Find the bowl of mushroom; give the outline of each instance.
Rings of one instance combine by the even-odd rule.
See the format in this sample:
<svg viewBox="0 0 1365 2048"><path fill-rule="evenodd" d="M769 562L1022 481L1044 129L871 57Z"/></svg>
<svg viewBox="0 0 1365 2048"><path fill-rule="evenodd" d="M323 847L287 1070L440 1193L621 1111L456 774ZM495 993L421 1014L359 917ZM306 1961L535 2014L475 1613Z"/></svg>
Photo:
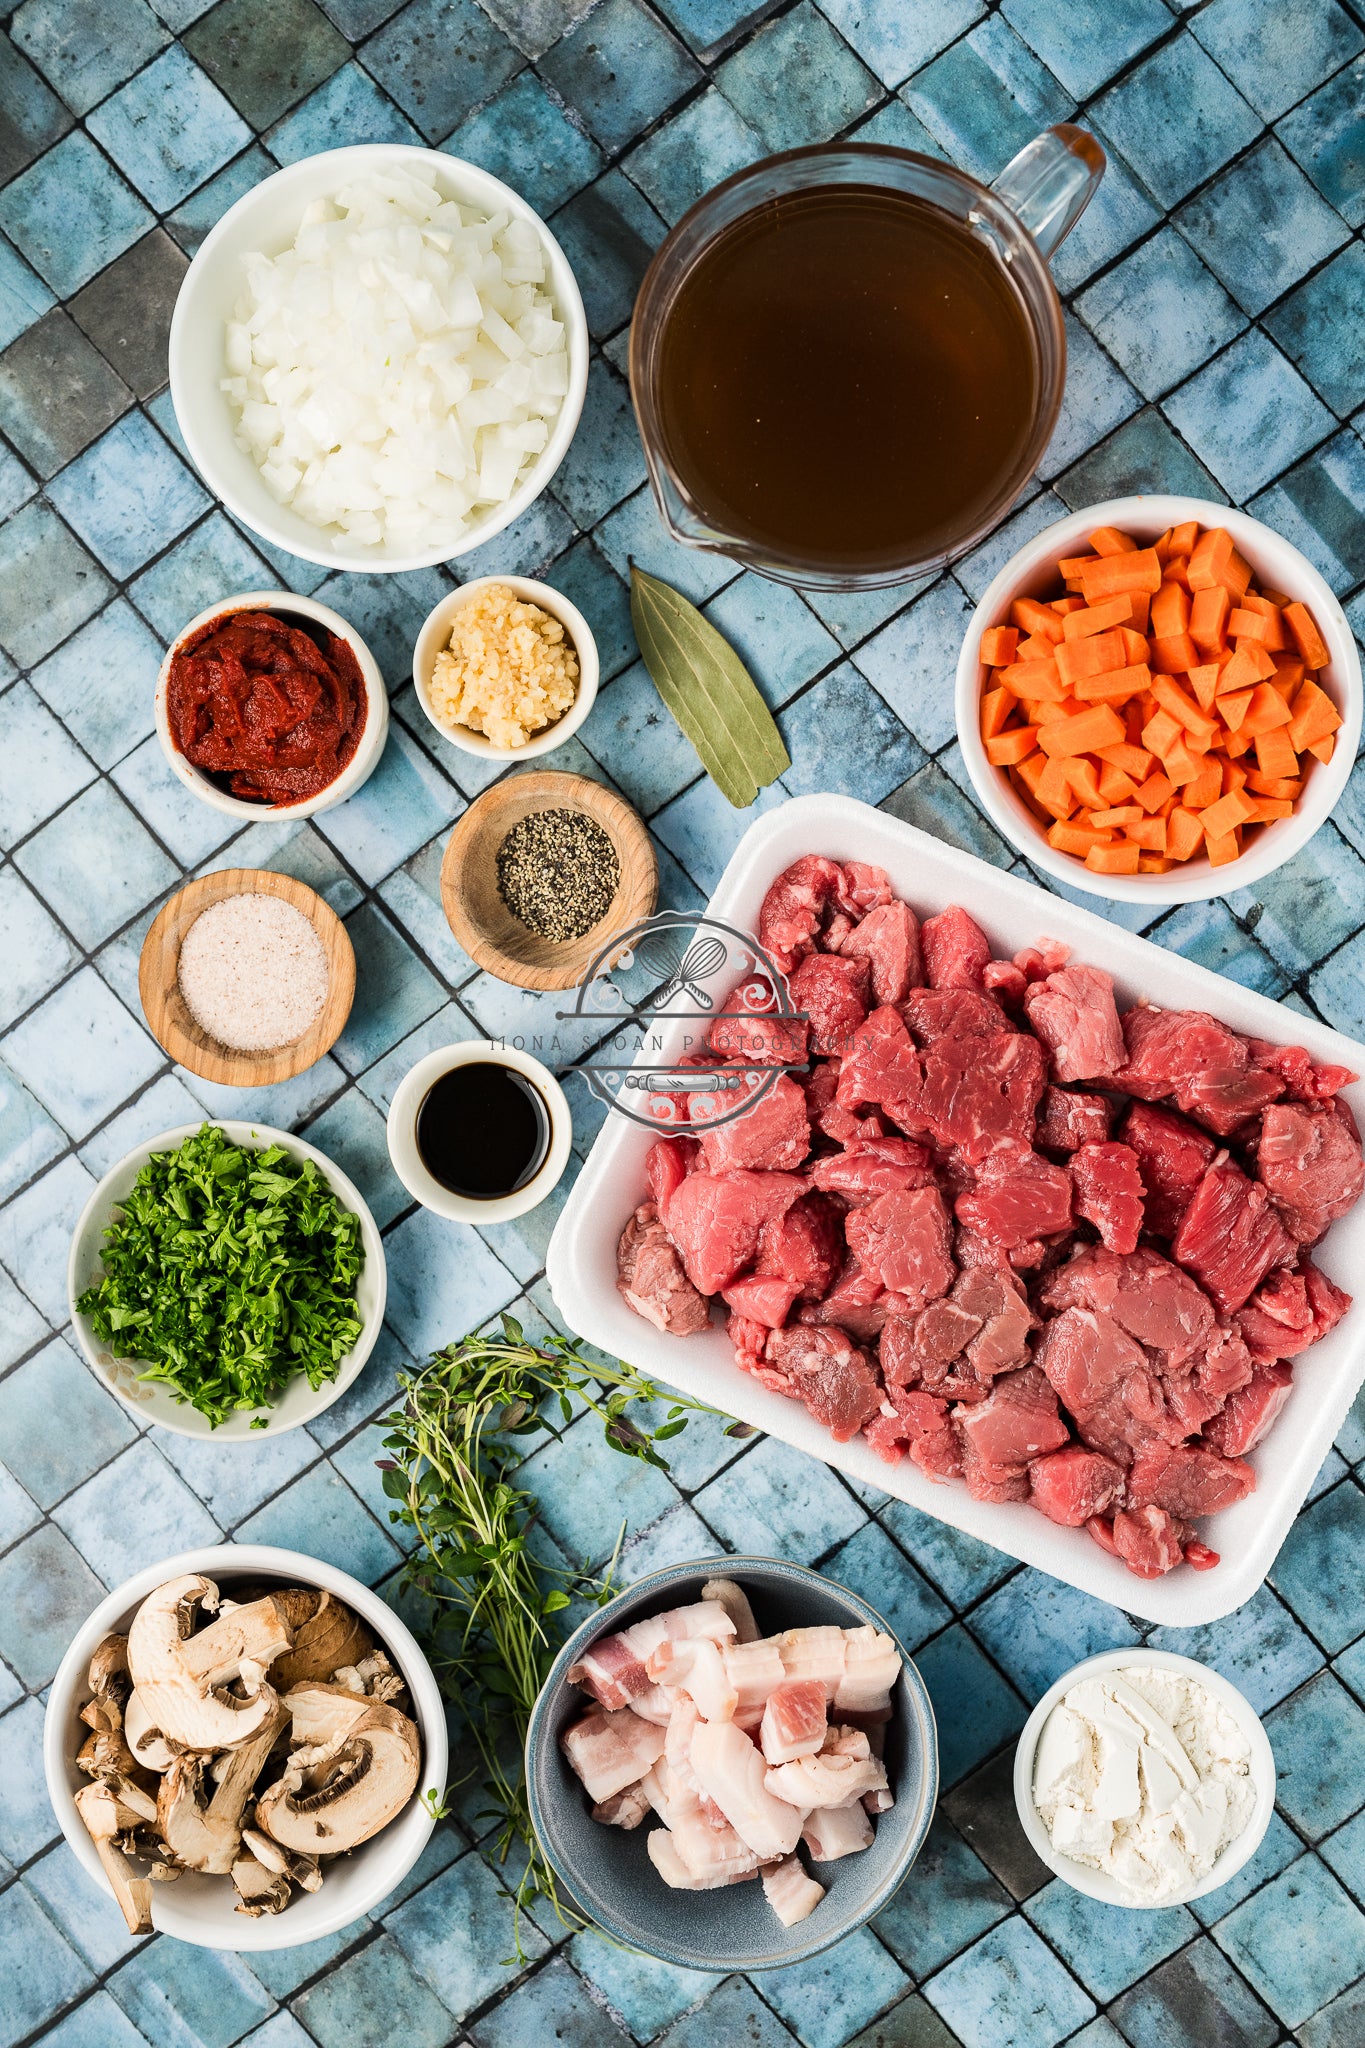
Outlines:
<svg viewBox="0 0 1365 2048"><path fill-rule="evenodd" d="M74 1639L52 1683L44 1728L48 1791L66 1838L89 1875L115 1897L133 1934L157 1931L197 1945L233 1951L298 1946L346 1927L381 1901L417 1861L431 1834L448 1763L444 1712L435 1679L411 1632L374 1592L319 1560L268 1546L234 1545L189 1552L143 1570L101 1602Z"/></svg>

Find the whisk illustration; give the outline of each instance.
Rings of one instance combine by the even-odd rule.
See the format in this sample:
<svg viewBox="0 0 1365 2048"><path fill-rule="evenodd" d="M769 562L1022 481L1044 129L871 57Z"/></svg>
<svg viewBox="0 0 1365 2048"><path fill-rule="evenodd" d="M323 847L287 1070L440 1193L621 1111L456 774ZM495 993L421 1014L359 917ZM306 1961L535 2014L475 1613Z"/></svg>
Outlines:
<svg viewBox="0 0 1365 2048"><path fill-rule="evenodd" d="M699 984L703 978L714 973L726 962L727 950L723 942L713 936L707 936L693 942L671 973L669 978L651 999L660 1008L680 992L686 993L701 1009L709 1011L714 1007L714 997Z"/></svg>

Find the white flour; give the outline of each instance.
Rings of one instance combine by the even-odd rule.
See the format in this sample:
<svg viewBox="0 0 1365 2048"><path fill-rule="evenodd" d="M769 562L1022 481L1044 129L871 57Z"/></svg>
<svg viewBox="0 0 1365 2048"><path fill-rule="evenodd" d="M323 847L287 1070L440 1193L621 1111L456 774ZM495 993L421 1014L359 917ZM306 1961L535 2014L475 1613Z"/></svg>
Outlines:
<svg viewBox="0 0 1365 2048"><path fill-rule="evenodd" d="M1255 1804L1249 1746L1235 1718L1209 1690L1181 1673L1139 1664L1079 1681L1051 1713L1042 1729L1034 1764L1034 1799L1057 1851L1113 1877L1134 1900L1149 1906L1179 1894L1200 1880L1248 1824Z"/></svg>

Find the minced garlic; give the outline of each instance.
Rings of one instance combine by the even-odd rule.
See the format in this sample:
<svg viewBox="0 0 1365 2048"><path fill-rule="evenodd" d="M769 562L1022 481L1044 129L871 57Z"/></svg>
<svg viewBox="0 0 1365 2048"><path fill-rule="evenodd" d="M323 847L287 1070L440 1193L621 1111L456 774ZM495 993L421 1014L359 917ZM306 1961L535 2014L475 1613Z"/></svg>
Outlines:
<svg viewBox="0 0 1365 2048"><path fill-rule="evenodd" d="M561 622L535 604L519 599L509 587L494 582L456 612L448 647L436 655L429 691L431 707L439 722L481 732L497 747L516 748L562 716L575 701L579 672L578 661Z"/></svg>

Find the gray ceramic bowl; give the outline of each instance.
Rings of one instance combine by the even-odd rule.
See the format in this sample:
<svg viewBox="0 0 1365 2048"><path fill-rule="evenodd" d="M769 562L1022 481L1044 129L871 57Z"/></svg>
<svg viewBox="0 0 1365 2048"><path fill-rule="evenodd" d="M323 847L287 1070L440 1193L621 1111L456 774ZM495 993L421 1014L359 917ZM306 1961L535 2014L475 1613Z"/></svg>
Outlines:
<svg viewBox="0 0 1365 2048"><path fill-rule="evenodd" d="M886 1733L885 1761L896 1805L877 1819L874 1844L865 1851L813 1869L828 1895L805 1920L788 1930L776 1919L757 1880L708 1892L669 1890L653 1867L644 1844L653 1817L631 1832L593 1822L584 1790L562 1755L559 1737L587 1706L586 1694L567 1682L566 1671L590 1641L649 1614L700 1598L702 1584L712 1576L731 1576L746 1590L762 1632L809 1625L873 1626L894 1635L885 1619L855 1594L808 1568L772 1559L723 1556L679 1564L639 1579L580 1627L561 1650L533 1711L527 1738L527 1775L531 1814L538 1839L561 1884L594 1922L630 1947L676 1965L724 1973L783 1967L827 1949L881 1910L906 1876L928 1833L939 1782L934 1714L923 1682L902 1646L903 1667Z"/></svg>

